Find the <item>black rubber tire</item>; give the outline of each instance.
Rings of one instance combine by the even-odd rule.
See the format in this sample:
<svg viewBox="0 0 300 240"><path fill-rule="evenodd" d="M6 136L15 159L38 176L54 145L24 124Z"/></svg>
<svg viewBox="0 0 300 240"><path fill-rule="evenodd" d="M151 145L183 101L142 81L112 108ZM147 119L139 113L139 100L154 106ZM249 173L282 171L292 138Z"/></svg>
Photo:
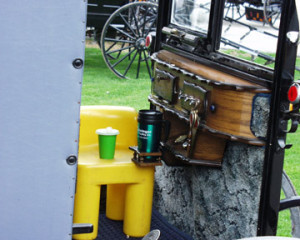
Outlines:
<svg viewBox="0 0 300 240"><path fill-rule="evenodd" d="M293 237L295 237L300 238L300 207L294 207L289 209L290 211L292 225L292 229L291 233ZM289 199L295 196L297 196L297 193L290 179L286 173L285 170L282 175L282 189L285 195L286 199Z"/></svg>

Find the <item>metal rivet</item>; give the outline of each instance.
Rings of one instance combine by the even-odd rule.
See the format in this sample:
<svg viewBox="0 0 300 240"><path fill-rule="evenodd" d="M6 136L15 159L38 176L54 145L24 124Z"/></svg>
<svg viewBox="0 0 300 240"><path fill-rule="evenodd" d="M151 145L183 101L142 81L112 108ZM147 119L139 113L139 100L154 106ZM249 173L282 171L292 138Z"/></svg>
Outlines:
<svg viewBox="0 0 300 240"><path fill-rule="evenodd" d="M83 60L79 58L78 58L74 60L72 64L73 64L73 67L77 69L81 69L83 66Z"/></svg>
<svg viewBox="0 0 300 240"><path fill-rule="evenodd" d="M212 104L210 107L210 111L213 113L216 112L216 105Z"/></svg>
<svg viewBox="0 0 300 240"><path fill-rule="evenodd" d="M77 160L77 157L73 155L69 156L66 160L66 161L68 165L72 165L76 164Z"/></svg>

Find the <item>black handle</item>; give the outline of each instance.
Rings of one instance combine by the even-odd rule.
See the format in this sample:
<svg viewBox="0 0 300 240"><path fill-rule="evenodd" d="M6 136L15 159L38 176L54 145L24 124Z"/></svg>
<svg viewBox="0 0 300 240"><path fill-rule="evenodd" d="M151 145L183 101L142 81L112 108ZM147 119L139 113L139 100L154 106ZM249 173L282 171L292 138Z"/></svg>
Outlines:
<svg viewBox="0 0 300 240"><path fill-rule="evenodd" d="M85 224L73 224L72 234L79 234L92 233L93 231L93 224L83 223Z"/></svg>

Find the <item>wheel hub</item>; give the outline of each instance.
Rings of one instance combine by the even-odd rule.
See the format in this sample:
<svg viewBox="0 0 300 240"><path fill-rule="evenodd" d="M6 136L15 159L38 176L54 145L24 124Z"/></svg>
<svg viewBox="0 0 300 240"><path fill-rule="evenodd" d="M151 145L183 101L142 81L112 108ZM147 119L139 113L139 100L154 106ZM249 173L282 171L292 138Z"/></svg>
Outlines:
<svg viewBox="0 0 300 240"><path fill-rule="evenodd" d="M146 41L146 39L144 38L139 38L138 40L137 38L135 45L138 50L142 50L145 49Z"/></svg>

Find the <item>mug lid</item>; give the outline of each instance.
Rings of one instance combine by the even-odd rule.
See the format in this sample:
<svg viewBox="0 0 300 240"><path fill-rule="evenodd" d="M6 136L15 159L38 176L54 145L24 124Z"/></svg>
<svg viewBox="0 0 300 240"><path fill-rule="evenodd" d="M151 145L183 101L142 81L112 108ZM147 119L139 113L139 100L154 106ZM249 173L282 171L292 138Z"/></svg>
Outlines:
<svg viewBox="0 0 300 240"><path fill-rule="evenodd" d="M106 127L108 128L98 129L96 130L96 134L101 135L117 135L119 134L119 130L115 129L114 129L111 127Z"/></svg>
<svg viewBox="0 0 300 240"><path fill-rule="evenodd" d="M163 113L159 111L155 110L139 110L138 119L138 120L155 121L161 121L163 117Z"/></svg>

